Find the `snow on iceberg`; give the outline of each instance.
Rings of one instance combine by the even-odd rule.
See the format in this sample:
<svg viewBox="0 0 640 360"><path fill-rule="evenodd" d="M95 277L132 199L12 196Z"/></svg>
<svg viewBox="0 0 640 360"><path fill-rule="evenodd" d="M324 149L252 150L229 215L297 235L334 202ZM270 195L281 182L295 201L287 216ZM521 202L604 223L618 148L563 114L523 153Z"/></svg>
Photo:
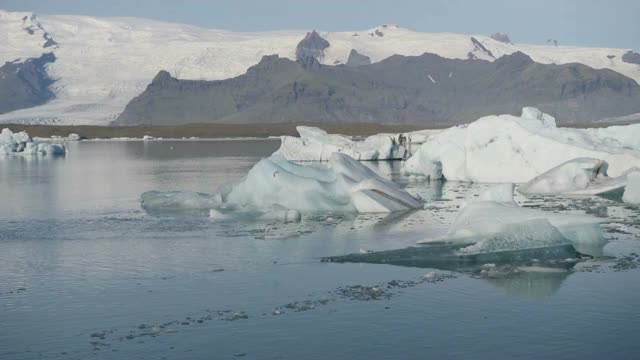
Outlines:
<svg viewBox="0 0 640 360"><path fill-rule="evenodd" d="M617 193L621 194L624 189L627 182L625 173L618 177L612 178L607 175L608 163L602 160L591 158L577 158L566 162L553 168L534 178L527 183L520 186L518 191L526 195L531 194L554 194L577 195L601 195Z"/></svg>
<svg viewBox="0 0 640 360"><path fill-rule="evenodd" d="M605 241L597 218L586 215L566 215L519 207L513 200L513 192L506 198L506 185L499 185L497 189L490 189L484 194L480 196L480 200L468 203L458 214L444 237L436 239L429 239L418 242L424 244L435 242L458 243L475 243L483 241L487 236L492 236L496 234L510 234L505 237L513 241L519 236L530 238L532 233L530 229L541 224L541 220L546 221L574 246L578 251L591 255L600 255L602 246ZM526 228L530 230L523 231L517 230ZM513 190L513 185L509 185Z"/></svg>
<svg viewBox="0 0 640 360"><path fill-rule="evenodd" d="M640 171L635 171L627 174L627 185L623 197L623 202L631 204L640 204Z"/></svg>
<svg viewBox="0 0 640 360"><path fill-rule="evenodd" d="M606 138L598 132L581 129L556 128L554 118L534 108L525 107L520 117L508 115L482 117L471 124L454 127L433 135L404 164L405 172L425 174L423 169L427 169L429 176L436 163L441 167L444 178L455 181L506 183L524 183L552 168L572 159L586 157L600 159L609 163L608 171L611 176L620 176L631 167L640 166L640 152L620 145L622 143L610 137L617 133L608 133ZM640 137L640 127L630 126L628 131L638 133L633 136Z"/></svg>
<svg viewBox="0 0 640 360"><path fill-rule="evenodd" d="M367 137L364 141L354 141L347 136L336 134L329 134L324 130L313 127L300 126L296 127L300 137L281 136L281 147L273 154L281 156L288 160L297 161L328 161L332 153L343 153L359 161L374 160L386 160L403 159L409 155L408 149L411 138L403 134L379 134ZM422 140L423 136L416 134L417 139Z"/></svg>
<svg viewBox="0 0 640 360"><path fill-rule="evenodd" d="M326 211L372 213L402 211L421 207L420 200L390 181L383 178L369 168L343 153L334 153L329 156L327 165L301 165L287 160L280 156L274 156L260 161L250 170L246 178L226 191L221 192L225 208L244 208L267 209L277 206L287 209L305 212Z"/></svg>
<svg viewBox="0 0 640 360"><path fill-rule="evenodd" d="M66 155L66 150L64 146L60 144L38 143L33 141L26 132L13 133L10 129L4 128L0 134L0 155Z"/></svg>

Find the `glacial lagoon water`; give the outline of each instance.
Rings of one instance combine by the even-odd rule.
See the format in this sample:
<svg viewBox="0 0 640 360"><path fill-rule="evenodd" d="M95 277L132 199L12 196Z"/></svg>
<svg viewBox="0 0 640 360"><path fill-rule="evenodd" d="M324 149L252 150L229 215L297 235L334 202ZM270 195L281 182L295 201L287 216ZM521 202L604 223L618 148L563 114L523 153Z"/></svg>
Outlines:
<svg viewBox="0 0 640 360"><path fill-rule="evenodd" d="M602 255L579 263L567 271L554 270L514 271L491 275L377 264L343 264L320 262L326 256L403 248L444 233L464 200L482 191L487 186L447 182L415 183L400 174L399 163L368 163L372 168L426 198L427 209L403 214L346 216L339 214L305 215L300 223L213 221L203 214L148 214L140 208L140 195L147 190L188 190L210 193L226 181L239 179L262 157L267 156L279 146L275 140L247 140L239 141L214 141L86 142L70 143L66 158L0 157L0 359L296 359L555 358L564 359L633 358L639 355L640 300L640 210L613 200L598 198L516 198L522 205L560 213L589 213L602 218L607 242L601 248Z"/></svg>

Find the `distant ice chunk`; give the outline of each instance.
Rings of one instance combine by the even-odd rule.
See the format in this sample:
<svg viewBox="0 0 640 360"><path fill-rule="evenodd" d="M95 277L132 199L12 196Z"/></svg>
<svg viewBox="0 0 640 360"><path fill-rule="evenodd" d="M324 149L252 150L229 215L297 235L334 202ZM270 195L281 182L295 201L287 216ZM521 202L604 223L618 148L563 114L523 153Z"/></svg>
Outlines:
<svg viewBox="0 0 640 360"><path fill-rule="evenodd" d="M627 174L627 185L623 197L623 202L631 204L640 204L640 171L635 171Z"/></svg>
<svg viewBox="0 0 640 360"><path fill-rule="evenodd" d="M304 212L329 211L368 213L401 211L419 208L421 204L418 198L411 195L392 182L383 178L372 170L345 154L334 153L330 155L328 165L318 164L302 165L287 160L280 156L274 156L260 161L250 170L246 178L235 186L226 194L222 195L225 207L267 209L276 205L286 209Z"/></svg>
<svg viewBox="0 0 640 360"><path fill-rule="evenodd" d="M626 174L614 178L608 177L607 172L608 164L602 160L590 158L578 158L566 162L553 168L534 178L527 183L520 186L518 190L524 194L554 194L577 195L588 195L609 194L617 192L622 192L626 184Z"/></svg>
<svg viewBox="0 0 640 360"><path fill-rule="evenodd" d="M612 136L620 136L625 129L607 133L582 129L559 128L555 126L555 119L534 108L524 108L520 117L508 115L482 117L471 124L454 127L430 136L420 148L405 163L405 171L411 173L423 173L420 164L440 163L444 179L455 181L499 183L524 183L552 168L573 159L586 157L600 159L608 163L608 174L613 177L619 176L632 167L640 167L640 152L624 146ZM633 138L640 138L640 127L629 125L626 129L631 135L626 135L628 143ZM425 166L427 172L431 172L431 166Z"/></svg>
<svg viewBox="0 0 640 360"><path fill-rule="evenodd" d="M62 144L42 143L34 142L26 132L13 133L10 129L4 128L0 134L0 155L66 155L66 148Z"/></svg>
<svg viewBox="0 0 640 360"><path fill-rule="evenodd" d="M289 160L300 161L328 161L332 153L343 153L357 160L382 160L403 159L408 156L407 142L411 139L402 134L379 134L368 137L362 141L354 141L345 135L330 134L319 128L303 126L295 127L301 137L281 136L281 146L274 154Z"/></svg>

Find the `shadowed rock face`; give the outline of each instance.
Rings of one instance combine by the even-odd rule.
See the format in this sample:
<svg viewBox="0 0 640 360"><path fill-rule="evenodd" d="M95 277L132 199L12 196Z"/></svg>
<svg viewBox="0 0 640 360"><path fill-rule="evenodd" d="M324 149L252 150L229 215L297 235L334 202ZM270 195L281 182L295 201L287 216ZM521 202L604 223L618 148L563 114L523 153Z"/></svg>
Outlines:
<svg viewBox="0 0 640 360"><path fill-rule="evenodd" d="M640 53L635 52L631 51L629 51L623 55L622 58L623 61L629 63L636 64L640 64Z"/></svg>
<svg viewBox="0 0 640 360"><path fill-rule="evenodd" d="M354 49L352 49L349 55L348 60L346 64L348 66L358 66L367 65L371 64L371 61L369 57L365 55L363 55L359 53Z"/></svg>
<svg viewBox="0 0 640 360"><path fill-rule="evenodd" d="M512 43L509 37L506 33L498 32L493 34L490 37L495 40L500 42L508 44L512 44Z"/></svg>
<svg viewBox="0 0 640 360"><path fill-rule="evenodd" d="M323 38L314 30L306 35L304 39L297 45L296 50L296 60L302 63L307 63L310 59L321 60L324 56L324 50L330 46L329 42Z"/></svg>
<svg viewBox="0 0 640 360"><path fill-rule="evenodd" d="M275 56L267 56L241 76L227 80L213 81L178 80L161 71L142 94L132 100L117 120L116 124L168 124L217 122L223 123L342 122L364 122L447 125L471 122L482 116L507 113L518 114L523 106L535 106L557 118L559 123L585 122L640 112L640 86L633 80L608 69L597 70L581 64L554 65L537 63L520 51L493 61L448 59L432 54L417 56L393 56L375 64L356 66L324 66L313 60L311 66Z"/></svg>
<svg viewBox="0 0 640 360"><path fill-rule="evenodd" d="M0 114L12 111L35 106L43 104L53 98L54 94L48 88L54 81L48 77L45 67L47 64L55 61L55 57L53 53L47 53L38 58L30 58L23 62L6 62L0 69Z"/></svg>

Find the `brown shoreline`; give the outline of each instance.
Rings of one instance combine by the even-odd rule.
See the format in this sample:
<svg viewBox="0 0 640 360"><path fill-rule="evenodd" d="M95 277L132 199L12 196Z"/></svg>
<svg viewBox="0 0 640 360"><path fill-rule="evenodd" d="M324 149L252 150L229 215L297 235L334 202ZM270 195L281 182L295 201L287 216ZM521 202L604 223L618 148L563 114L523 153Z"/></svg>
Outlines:
<svg viewBox="0 0 640 360"><path fill-rule="evenodd" d="M13 124L0 124L0 128L8 128L15 132L25 130L33 137L67 136L73 132L85 138L104 138L133 137L140 138L146 135L157 137L173 138L192 137L206 138L263 137L287 135L296 136L295 126L302 125L320 127L329 133L366 136L381 133L400 133L425 129L445 129L452 125L441 125L393 124L361 123L274 123L270 124L194 124L155 126L151 125L131 126L99 126L77 125L35 125ZM620 125L626 125L630 123L590 123L588 124L572 124L560 125L561 127L580 128L596 128Z"/></svg>

